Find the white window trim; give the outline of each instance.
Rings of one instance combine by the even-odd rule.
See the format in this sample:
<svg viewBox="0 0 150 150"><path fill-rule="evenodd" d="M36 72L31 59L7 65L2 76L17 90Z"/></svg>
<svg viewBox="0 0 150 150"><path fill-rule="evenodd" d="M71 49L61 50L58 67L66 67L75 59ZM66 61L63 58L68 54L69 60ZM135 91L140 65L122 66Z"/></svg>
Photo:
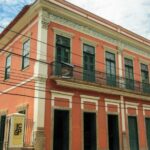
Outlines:
<svg viewBox="0 0 150 150"><path fill-rule="evenodd" d="M98 110L98 100L100 100L100 97L89 96L85 95L80 95L81 99L81 109L84 109L84 102L88 102L95 103L96 109L97 112Z"/></svg>
<svg viewBox="0 0 150 150"><path fill-rule="evenodd" d="M73 48L72 44L73 46L72 42L72 38L74 38L74 34L61 29L54 27L52 29L54 32L53 31L54 35L54 41L53 46L54 44L53 55L53 61L56 61L56 35L59 35L70 39L70 63L72 63L72 48Z"/></svg>
<svg viewBox="0 0 150 150"><path fill-rule="evenodd" d="M128 108L132 108L136 110L136 115L138 115L138 109L139 103L127 102L125 102L126 114L130 115L128 112Z"/></svg>
<svg viewBox="0 0 150 150"><path fill-rule="evenodd" d="M72 97L74 94L73 93L63 92L52 90L51 91L51 103L52 107L55 107L55 98L61 98L66 99L67 102L69 99L69 108L72 108Z"/></svg>
<svg viewBox="0 0 150 150"><path fill-rule="evenodd" d="M116 99L111 99L105 98L105 110L108 114L109 113L108 109L108 105L113 105L117 106L117 112L119 115L120 111L120 107L121 101Z"/></svg>

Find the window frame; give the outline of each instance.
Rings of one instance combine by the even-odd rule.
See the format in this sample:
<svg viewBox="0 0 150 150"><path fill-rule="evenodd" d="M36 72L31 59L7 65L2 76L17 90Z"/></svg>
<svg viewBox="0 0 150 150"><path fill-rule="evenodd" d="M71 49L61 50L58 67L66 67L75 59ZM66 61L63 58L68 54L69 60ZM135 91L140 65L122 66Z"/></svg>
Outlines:
<svg viewBox="0 0 150 150"><path fill-rule="evenodd" d="M55 54L56 52L55 57L56 62L62 62L69 63L71 62L71 39L70 38L63 35L57 34L56 33L55 40L56 50ZM66 62L62 60L62 56L61 55L61 60L59 61L58 58L58 53L57 48L59 47L64 48L69 50L68 55L69 55L68 58L68 62ZM57 38L58 36L62 38L68 39L69 41L69 46L57 43ZM64 59L64 58L63 57L63 59Z"/></svg>
<svg viewBox="0 0 150 150"><path fill-rule="evenodd" d="M83 59L82 57L83 63L82 61L83 65L83 80L93 82L95 82L96 78L96 59L95 61L96 57L96 54L95 56L96 50L95 46L92 45L87 43L83 43L82 47L83 45ZM85 70L85 61L84 57L85 55L89 55L93 57L94 60L93 65L93 72L89 72L88 76L85 74L90 70L87 70L89 69ZM86 51L86 49L84 48L88 47L92 48L93 52L92 51L90 52L91 51Z"/></svg>
<svg viewBox="0 0 150 150"><path fill-rule="evenodd" d="M30 63L30 39L28 39L24 41L22 45L22 62L21 69L23 70L28 67L29 67ZM25 44L28 43L29 42L28 46L29 46L27 51L25 54L26 49L24 47ZM28 60L28 64L26 66L25 63L26 58Z"/></svg>
<svg viewBox="0 0 150 150"><path fill-rule="evenodd" d="M106 50L105 54L106 68L106 74L109 74L117 76L116 75L116 61L115 54L111 52L107 51ZM110 69L112 66L111 64L114 63L115 68L114 66L115 72L115 74L107 73L107 60L110 64ZM114 56L114 60L108 59L107 57L107 53L108 53ZM110 71L111 73L111 70Z"/></svg>
<svg viewBox="0 0 150 150"><path fill-rule="evenodd" d="M11 54L8 54L6 58L5 67L5 74L4 78L5 80L10 79L10 74L11 64ZM7 63L8 65L8 60L10 57L10 64L8 66ZM8 72L8 70L9 70L9 71Z"/></svg>
<svg viewBox="0 0 150 150"><path fill-rule="evenodd" d="M134 73L134 67L133 63L134 63L132 59L130 58L126 58L125 56L124 60L124 64L125 74L125 85L126 89L133 90L135 90L135 86ZM127 61L131 61L132 63L132 65L126 63L126 59ZM132 71L132 79L131 76L131 69ZM126 76L126 75L128 71L128 76Z"/></svg>
<svg viewBox="0 0 150 150"><path fill-rule="evenodd" d="M105 69L106 73L105 71L106 77L106 81L107 85L116 86L117 86L117 77L116 73L117 75L116 70L116 56L113 52L107 51L105 51L105 67L106 65ZM109 58L107 58L107 54L111 55L110 54L115 58L113 60ZM114 64L114 73L112 73L112 67ZM108 70L108 66L109 68L109 72L106 70ZM107 63L109 63L109 67L107 64Z"/></svg>
<svg viewBox="0 0 150 150"><path fill-rule="evenodd" d="M148 65L141 63L140 62L141 70L141 81L142 83L146 83L149 84L149 74ZM146 73L148 78L147 77L147 82L143 82L143 78L142 73L146 74L144 73ZM147 70L143 69L142 66L143 65L145 65L147 68Z"/></svg>

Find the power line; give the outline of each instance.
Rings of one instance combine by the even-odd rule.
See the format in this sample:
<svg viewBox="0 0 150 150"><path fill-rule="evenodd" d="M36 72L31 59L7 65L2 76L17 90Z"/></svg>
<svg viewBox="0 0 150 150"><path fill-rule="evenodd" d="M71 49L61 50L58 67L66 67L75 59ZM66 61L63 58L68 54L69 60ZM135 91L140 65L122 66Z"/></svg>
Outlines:
<svg viewBox="0 0 150 150"><path fill-rule="evenodd" d="M34 40L38 42L42 42L40 43L47 45L45 46L49 46L55 48L56 48L56 46L49 44L35 38L33 38L29 36L22 34L10 29L8 29L0 25L0 28L3 28L14 33L17 33L15 34L21 35L27 38ZM82 57L83 59L83 56L72 52L70 53L79 57ZM107 66L107 64L103 62L97 61L95 60L96 63L99 63L104 65ZM118 67L115 68L118 70L126 71L124 70L126 69L121 69ZM134 73L134 75L142 76L140 74ZM41 55L45 56L42 54L41 54ZM20 49L20 48L19 47L19 49Z"/></svg>
<svg viewBox="0 0 150 150"><path fill-rule="evenodd" d="M5 92L0 91L0 93L4 94L2 95L7 95L18 96L32 98L37 98L38 100L53 101L66 102L66 100L60 99L53 99L49 98L37 97L29 95L12 93L8 92L5 93ZM83 102L79 102L73 101L68 103L77 104L83 104L91 106L96 106L106 108L115 108L117 107L115 106L107 106L99 104L95 104L94 102L94 104L90 103L86 104ZM121 109L127 110L125 109L127 108L119 106L121 105L122 104L127 105L124 103L120 102L120 105L118 106L116 106L120 108ZM144 110L142 108L144 107L139 105L137 109L138 110ZM128 106L134 106L132 104L128 104ZM133 109L132 107L131 109ZM118 101L119 103L119 100Z"/></svg>
<svg viewBox="0 0 150 150"><path fill-rule="evenodd" d="M12 54L22 57L22 55L12 52L9 51L4 49L0 49L2 51ZM47 63L46 62L46 61L37 60L37 59L29 57L25 57L33 61L41 61L39 62L49 64ZM53 57L49 57L52 59L53 61ZM103 65L107 66L109 65L105 64ZM136 75L139 75L135 73L133 73ZM18 49L20 50L19 47ZM140 74L139 76L141 76ZM95 71L96 71L96 70L95 69ZM116 74L116 76L117 76L117 75Z"/></svg>

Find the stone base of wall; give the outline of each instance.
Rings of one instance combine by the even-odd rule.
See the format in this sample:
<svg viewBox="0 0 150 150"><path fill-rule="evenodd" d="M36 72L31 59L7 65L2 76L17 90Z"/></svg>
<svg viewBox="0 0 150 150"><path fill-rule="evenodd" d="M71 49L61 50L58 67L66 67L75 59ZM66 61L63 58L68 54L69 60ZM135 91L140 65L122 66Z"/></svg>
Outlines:
<svg viewBox="0 0 150 150"><path fill-rule="evenodd" d="M34 132L35 139L34 142L34 150L44 150L45 146L45 139L44 128L38 128L37 131Z"/></svg>
<svg viewBox="0 0 150 150"><path fill-rule="evenodd" d="M129 145L127 141L127 136L125 132L124 131L122 135L123 137L123 150L129 150Z"/></svg>

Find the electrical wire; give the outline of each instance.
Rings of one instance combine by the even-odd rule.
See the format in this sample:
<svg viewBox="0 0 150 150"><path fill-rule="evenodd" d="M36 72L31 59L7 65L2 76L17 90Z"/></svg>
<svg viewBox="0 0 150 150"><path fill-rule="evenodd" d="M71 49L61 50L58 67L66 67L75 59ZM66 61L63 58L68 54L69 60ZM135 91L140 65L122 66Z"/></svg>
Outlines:
<svg viewBox="0 0 150 150"><path fill-rule="evenodd" d="M18 34L16 35L20 35L33 40L38 42L42 42L40 43L47 45L45 46L49 46L55 48L57 47L55 46L42 41L35 38L33 38L24 34L22 34L10 29L7 29L0 25L0 28L3 28L9 31ZM82 57L83 59L83 56L76 53L71 52L72 55L75 55L81 58ZM106 63L95 60L96 63L101 64L106 66L107 64ZM126 70L122 68L122 69L118 67L115 68L118 70L122 70L123 72ZM141 76L140 74L136 73L134 73L134 75ZM41 54L42 55L44 56L45 55ZM20 49L19 47L18 49Z"/></svg>

